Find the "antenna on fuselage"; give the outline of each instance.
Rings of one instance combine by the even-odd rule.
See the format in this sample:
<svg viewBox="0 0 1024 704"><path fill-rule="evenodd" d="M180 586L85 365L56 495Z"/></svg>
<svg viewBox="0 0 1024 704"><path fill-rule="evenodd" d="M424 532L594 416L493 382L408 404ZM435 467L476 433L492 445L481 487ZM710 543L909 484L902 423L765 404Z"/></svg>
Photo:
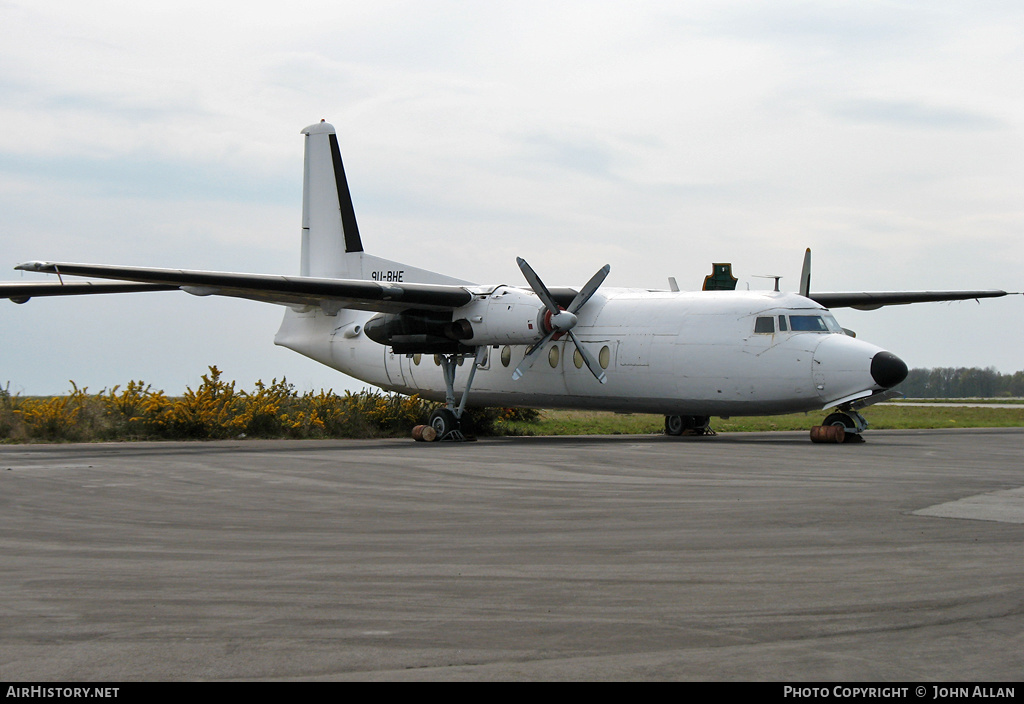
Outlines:
<svg viewBox="0 0 1024 704"><path fill-rule="evenodd" d="M774 279L774 292L780 292L780 280L784 277L777 275L754 275L754 277L759 278L767 278Z"/></svg>

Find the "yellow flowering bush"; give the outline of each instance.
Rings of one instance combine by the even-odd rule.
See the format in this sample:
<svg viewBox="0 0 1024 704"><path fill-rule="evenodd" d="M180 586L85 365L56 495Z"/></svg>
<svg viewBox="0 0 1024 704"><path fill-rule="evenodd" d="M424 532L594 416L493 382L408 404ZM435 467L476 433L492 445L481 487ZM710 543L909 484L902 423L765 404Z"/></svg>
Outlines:
<svg viewBox="0 0 1024 704"><path fill-rule="evenodd" d="M181 397L170 397L140 380L129 381L124 388L119 385L92 396L72 382L69 395L46 398L22 398L10 394L9 387L0 387L0 442L165 439L211 439L245 437L282 438L357 438L406 436L416 424L424 423L438 404L418 397L373 391L337 394L329 390L300 394L285 380L257 381L252 391L237 389L235 382L225 382L218 367L211 365L197 388L188 387ZM536 412L507 409L478 409L470 412L479 434L501 434L501 423L536 416Z"/></svg>
<svg viewBox="0 0 1024 704"><path fill-rule="evenodd" d="M86 434L91 419L85 411L88 398L86 388L79 389L73 381L70 395L40 399L24 399L12 409L12 419L20 424L27 438L48 441L72 441L80 439Z"/></svg>

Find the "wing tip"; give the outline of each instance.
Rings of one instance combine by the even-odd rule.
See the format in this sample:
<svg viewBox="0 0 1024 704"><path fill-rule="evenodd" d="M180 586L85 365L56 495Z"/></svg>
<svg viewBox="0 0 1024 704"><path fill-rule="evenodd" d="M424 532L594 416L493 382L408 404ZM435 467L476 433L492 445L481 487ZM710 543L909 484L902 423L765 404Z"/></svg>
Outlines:
<svg viewBox="0 0 1024 704"><path fill-rule="evenodd" d="M29 261L18 264L14 268L15 270L43 272L51 269L53 265L52 263L41 261Z"/></svg>

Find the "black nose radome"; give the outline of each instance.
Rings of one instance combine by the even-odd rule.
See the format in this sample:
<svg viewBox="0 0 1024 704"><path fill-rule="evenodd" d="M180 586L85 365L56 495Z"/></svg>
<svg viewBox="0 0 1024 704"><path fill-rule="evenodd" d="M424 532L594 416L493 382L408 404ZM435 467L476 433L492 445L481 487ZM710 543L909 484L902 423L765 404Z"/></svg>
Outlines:
<svg viewBox="0 0 1024 704"><path fill-rule="evenodd" d="M905 363L897 356L887 351L877 353L872 359L870 368L871 376L879 386L888 389L902 382L908 376L908 369Z"/></svg>

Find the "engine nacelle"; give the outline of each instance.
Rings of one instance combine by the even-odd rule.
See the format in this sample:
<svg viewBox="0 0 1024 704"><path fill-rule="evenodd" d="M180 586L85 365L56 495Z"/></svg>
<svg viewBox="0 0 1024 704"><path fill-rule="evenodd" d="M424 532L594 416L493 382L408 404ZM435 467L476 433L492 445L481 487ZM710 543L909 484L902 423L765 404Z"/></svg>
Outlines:
<svg viewBox="0 0 1024 704"><path fill-rule="evenodd" d="M536 296L519 289L500 287L485 298L478 299L454 311L451 334L465 344L473 346L494 345L530 345L540 340L551 330L549 313Z"/></svg>
<svg viewBox="0 0 1024 704"><path fill-rule="evenodd" d="M368 320L364 327L366 336L380 344L392 346L396 353L467 353L480 346L503 345L530 345L540 340L552 329L550 321L551 314L535 296L520 289L501 287L485 297L481 297L449 314L409 311L399 314L379 314Z"/></svg>
<svg viewBox="0 0 1024 704"><path fill-rule="evenodd" d="M409 311L399 314L379 314L368 320L364 326L364 332L368 338L382 345L391 346L396 354L454 354L471 352L473 348L459 342L458 338L452 335L452 322L450 313L423 311Z"/></svg>

